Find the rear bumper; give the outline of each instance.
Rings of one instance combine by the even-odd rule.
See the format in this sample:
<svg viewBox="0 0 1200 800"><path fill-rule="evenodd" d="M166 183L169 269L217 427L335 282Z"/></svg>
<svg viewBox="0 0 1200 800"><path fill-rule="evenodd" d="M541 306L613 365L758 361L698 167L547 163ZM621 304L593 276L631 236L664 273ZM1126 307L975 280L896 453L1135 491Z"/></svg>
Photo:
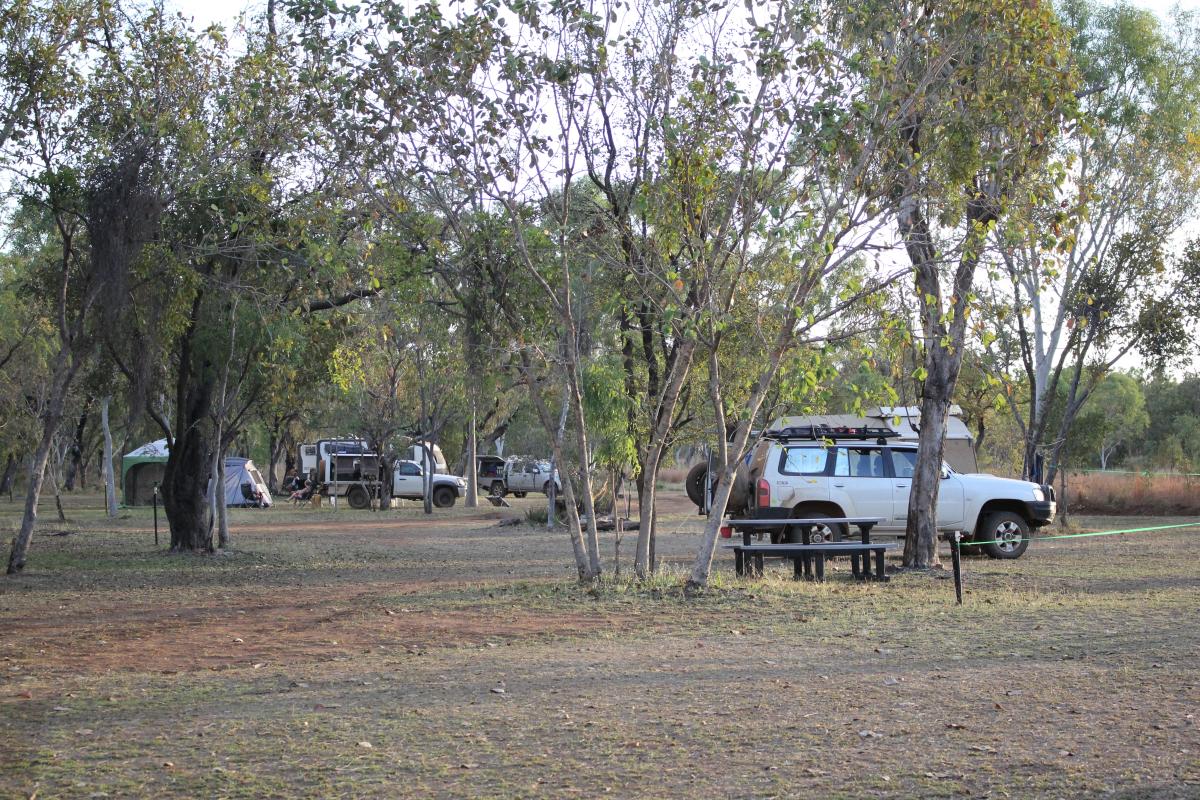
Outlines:
<svg viewBox="0 0 1200 800"><path fill-rule="evenodd" d="M1025 501L1026 517L1032 527L1041 527L1049 524L1053 521L1056 510L1056 502L1052 500L1047 500L1043 501Z"/></svg>

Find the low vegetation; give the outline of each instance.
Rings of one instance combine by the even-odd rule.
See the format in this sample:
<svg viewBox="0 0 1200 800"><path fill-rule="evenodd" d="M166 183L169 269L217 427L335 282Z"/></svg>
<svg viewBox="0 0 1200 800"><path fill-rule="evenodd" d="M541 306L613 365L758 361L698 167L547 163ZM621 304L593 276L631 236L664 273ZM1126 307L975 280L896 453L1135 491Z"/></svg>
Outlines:
<svg viewBox="0 0 1200 800"><path fill-rule="evenodd" d="M1088 472L1075 474L1070 477L1071 509L1088 514L1145 515L1171 514L1200 516L1200 474L1143 473L1128 471L1124 472Z"/></svg>

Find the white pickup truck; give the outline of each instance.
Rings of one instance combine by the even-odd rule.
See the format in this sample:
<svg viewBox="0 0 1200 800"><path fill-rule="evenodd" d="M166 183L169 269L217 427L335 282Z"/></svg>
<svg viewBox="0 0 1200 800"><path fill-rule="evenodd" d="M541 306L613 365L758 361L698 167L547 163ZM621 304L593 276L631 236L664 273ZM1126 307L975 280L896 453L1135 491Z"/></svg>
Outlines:
<svg viewBox="0 0 1200 800"><path fill-rule="evenodd" d="M764 509L789 509L795 518L876 517L882 519L872 533L903 536L906 528L909 497L917 454L916 444L892 442L859 430L810 432L789 429L767 433L740 469L727 512L735 516L768 516ZM1056 509L1053 490L1047 486L983 474L960 474L943 464L937 507L937 527L941 532L963 531L965 543L980 542L985 553L993 558L1018 559L1027 549L1031 530L1052 523ZM844 525L832 524L814 532L814 537L840 539L848 535Z"/></svg>
<svg viewBox="0 0 1200 800"><path fill-rule="evenodd" d="M484 475L480 474L480 486L486 486L490 494L495 497L502 497L509 493L521 498L531 492L539 492L549 495L552 469L548 461L533 459L528 460L514 459L504 462L502 467L493 472L487 479L488 483L484 483ZM557 470L553 470L553 483L556 493L561 491L561 482Z"/></svg>
<svg viewBox="0 0 1200 800"><path fill-rule="evenodd" d="M424 477L421 465L414 461L402 460L393 463L393 475L392 496L407 499L424 499ZM465 494L466 482L462 477L435 472L432 476L432 504L441 508L452 507L458 498Z"/></svg>

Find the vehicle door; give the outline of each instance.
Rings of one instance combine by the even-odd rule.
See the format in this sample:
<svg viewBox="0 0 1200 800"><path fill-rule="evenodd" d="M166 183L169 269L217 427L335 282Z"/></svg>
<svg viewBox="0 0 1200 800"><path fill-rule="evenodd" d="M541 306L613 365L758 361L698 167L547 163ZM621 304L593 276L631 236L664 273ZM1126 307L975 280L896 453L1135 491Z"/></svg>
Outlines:
<svg viewBox="0 0 1200 800"><path fill-rule="evenodd" d="M891 449L893 513L893 526L902 529L906 527L912 479L915 472L917 453L915 449ZM941 481L938 492L937 517L937 525L939 529L949 528L962 522L965 511L964 488L960 478L943 464L941 472Z"/></svg>
<svg viewBox="0 0 1200 800"><path fill-rule="evenodd" d="M829 451L823 446L815 444L803 446L789 446L782 449L774 466L774 476L770 475L772 465L768 463L763 478L770 476L770 506L793 508L805 501L829 501L829 480L826 476ZM757 491L757 486L751 486L752 498Z"/></svg>
<svg viewBox="0 0 1200 800"><path fill-rule="evenodd" d="M887 525L892 516L892 489L887 475L883 450L879 446L863 445L838 445L835 449L833 469L830 481L830 499L841 507L848 517L874 517L885 521L880 526Z"/></svg>
<svg viewBox="0 0 1200 800"><path fill-rule="evenodd" d="M522 491L529 492L539 492L545 479L542 475L542 470L538 463L535 462L527 464L522 472Z"/></svg>
<svg viewBox="0 0 1200 800"><path fill-rule="evenodd" d="M397 462L394 472L394 483L393 492L395 496L413 498L423 497L423 474L421 468L415 463L408 461Z"/></svg>

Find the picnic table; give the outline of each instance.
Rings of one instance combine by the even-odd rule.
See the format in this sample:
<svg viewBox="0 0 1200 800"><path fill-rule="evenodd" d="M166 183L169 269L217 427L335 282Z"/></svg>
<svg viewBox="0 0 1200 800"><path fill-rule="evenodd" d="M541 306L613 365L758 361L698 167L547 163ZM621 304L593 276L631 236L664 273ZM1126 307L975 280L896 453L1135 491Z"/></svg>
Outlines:
<svg viewBox="0 0 1200 800"><path fill-rule="evenodd" d="M729 545L734 551L737 575L749 573L762 576L764 557L778 557L793 560L795 578L824 581L825 557L850 555L853 576L860 580L888 581L883 564L886 551L897 547L895 543L870 542L870 530L883 519L877 518L752 518L724 520L724 525L742 534L742 543ZM859 542L812 542L812 529L832 524L854 525L859 531ZM754 543L750 539L756 535L782 531L785 542L776 544Z"/></svg>

